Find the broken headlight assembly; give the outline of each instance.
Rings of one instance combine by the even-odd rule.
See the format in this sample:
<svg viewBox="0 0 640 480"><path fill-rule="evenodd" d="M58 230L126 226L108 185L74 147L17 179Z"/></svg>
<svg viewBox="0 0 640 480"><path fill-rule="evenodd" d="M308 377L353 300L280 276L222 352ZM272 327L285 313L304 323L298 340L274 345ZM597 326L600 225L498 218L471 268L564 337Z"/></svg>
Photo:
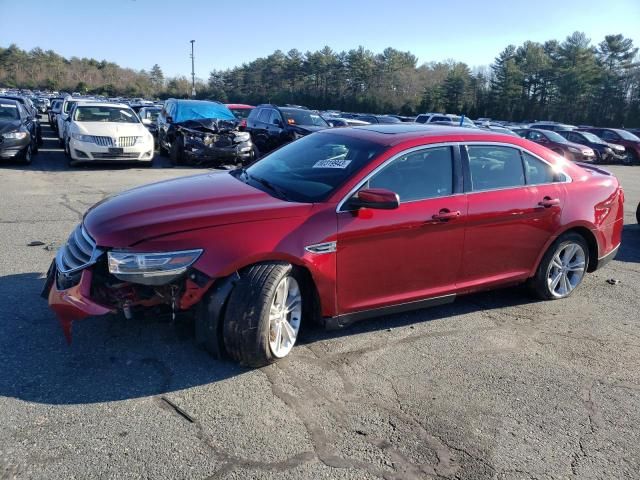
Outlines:
<svg viewBox="0 0 640 480"><path fill-rule="evenodd" d="M123 251L108 251L108 264L109 272L121 281L154 286L167 284L181 276L202 254L202 249L156 253L143 253Z"/></svg>

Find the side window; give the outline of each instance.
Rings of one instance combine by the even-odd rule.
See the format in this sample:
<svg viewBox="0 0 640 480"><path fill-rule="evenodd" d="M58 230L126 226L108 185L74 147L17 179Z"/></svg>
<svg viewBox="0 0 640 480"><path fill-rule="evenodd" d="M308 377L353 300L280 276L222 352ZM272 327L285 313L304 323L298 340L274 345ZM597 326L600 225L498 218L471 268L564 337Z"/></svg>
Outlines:
<svg viewBox="0 0 640 480"><path fill-rule="evenodd" d="M451 195L453 191L453 157L451 147L435 147L406 154L398 158L391 163L369 180L368 188L385 188L398 194L401 202L414 201Z"/></svg>
<svg viewBox="0 0 640 480"><path fill-rule="evenodd" d="M27 119L28 115L27 111L26 110L22 105L18 103L17 105L19 113L20 118L23 120Z"/></svg>
<svg viewBox="0 0 640 480"><path fill-rule="evenodd" d="M526 136L527 139L534 141L540 140L543 136L538 132L533 131L529 131Z"/></svg>
<svg viewBox="0 0 640 480"><path fill-rule="evenodd" d="M607 130L603 130L601 135L600 135L602 139L612 141L619 140L619 136L615 133Z"/></svg>
<svg viewBox="0 0 640 480"><path fill-rule="evenodd" d="M270 109L265 109L261 110L258 116L258 121L264 123L268 123L270 116Z"/></svg>
<svg viewBox="0 0 640 480"><path fill-rule="evenodd" d="M468 146L467 150L469 158L469 163L472 187L472 191L480 191L521 186L525 185L525 180L522 162L519 150L514 148L498 146Z"/></svg>
<svg viewBox="0 0 640 480"><path fill-rule="evenodd" d="M540 160L527 152L522 152L522 156L524 164L526 183L529 185L537 185L541 184L552 183L557 180L556 176L551 166Z"/></svg>
<svg viewBox="0 0 640 480"><path fill-rule="evenodd" d="M268 123L272 125L275 125L276 120L279 120L281 125L282 125L282 118L279 112L275 110L270 110L270 115Z"/></svg>

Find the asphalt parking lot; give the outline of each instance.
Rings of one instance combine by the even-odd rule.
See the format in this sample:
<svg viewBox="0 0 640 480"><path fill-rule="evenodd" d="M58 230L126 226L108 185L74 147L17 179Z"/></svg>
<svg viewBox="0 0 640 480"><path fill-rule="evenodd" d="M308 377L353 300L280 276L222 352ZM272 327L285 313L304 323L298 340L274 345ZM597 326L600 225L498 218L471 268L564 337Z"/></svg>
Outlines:
<svg viewBox="0 0 640 480"><path fill-rule="evenodd" d="M76 322L72 346L67 345L55 318L39 295L44 271L86 208L108 195L136 185L204 171L190 168L168 168L168 160L159 157L152 167L103 166L69 169L58 144L48 139L30 167L13 164L0 165L0 473L0 478L83 479L89 478L290 479L407 479L430 478L474 479L587 479L640 478L640 228L635 221L635 208L640 200L640 167L609 166L625 187L627 207L623 243L617 258L604 269L588 276L571 298L554 302L534 302L521 287L458 298L455 304L369 321L335 333L309 329L288 359L257 371L214 360L194 345L191 325L162 318L128 321L123 318L99 318ZM45 138L54 135L45 127Z"/></svg>

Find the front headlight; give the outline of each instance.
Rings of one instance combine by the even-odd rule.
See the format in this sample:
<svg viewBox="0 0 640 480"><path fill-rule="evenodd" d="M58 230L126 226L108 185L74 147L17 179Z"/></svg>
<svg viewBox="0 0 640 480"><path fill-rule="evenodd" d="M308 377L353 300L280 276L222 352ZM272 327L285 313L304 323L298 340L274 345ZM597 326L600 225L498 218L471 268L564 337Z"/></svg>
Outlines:
<svg viewBox="0 0 640 480"><path fill-rule="evenodd" d="M245 142L250 140L250 134L247 132L237 132L234 137L234 142L239 143Z"/></svg>
<svg viewBox="0 0 640 480"><path fill-rule="evenodd" d="M85 135L76 133L72 133L72 138L78 141L90 143L93 143L94 141L93 137L89 135Z"/></svg>
<svg viewBox="0 0 640 480"><path fill-rule="evenodd" d="M17 132L12 132L3 134L4 139L23 139L27 137L28 133L24 132L16 131Z"/></svg>
<svg viewBox="0 0 640 480"><path fill-rule="evenodd" d="M109 272L120 280L147 285L161 285L169 283L184 273L199 257L203 253L203 249L156 253L138 253L122 251L108 251L108 262Z"/></svg>

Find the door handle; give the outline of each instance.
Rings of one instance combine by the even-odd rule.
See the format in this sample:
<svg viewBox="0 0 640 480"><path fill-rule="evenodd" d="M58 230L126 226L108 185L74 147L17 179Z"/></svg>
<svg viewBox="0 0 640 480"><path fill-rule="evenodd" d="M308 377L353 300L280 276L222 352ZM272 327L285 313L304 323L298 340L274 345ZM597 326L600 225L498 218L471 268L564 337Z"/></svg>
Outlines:
<svg viewBox="0 0 640 480"><path fill-rule="evenodd" d="M555 206L559 206L561 201L557 198L553 198L553 199L547 196L548 197L544 197L542 201L538 203L538 205L545 208L549 208Z"/></svg>
<svg viewBox="0 0 640 480"><path fill-rule="evenodd" d="M451 211L447 209L441 209L438 213L433 215L432 218L434 220L445 221L452 220L457 218L461 215L460 211Z"/></svg>

